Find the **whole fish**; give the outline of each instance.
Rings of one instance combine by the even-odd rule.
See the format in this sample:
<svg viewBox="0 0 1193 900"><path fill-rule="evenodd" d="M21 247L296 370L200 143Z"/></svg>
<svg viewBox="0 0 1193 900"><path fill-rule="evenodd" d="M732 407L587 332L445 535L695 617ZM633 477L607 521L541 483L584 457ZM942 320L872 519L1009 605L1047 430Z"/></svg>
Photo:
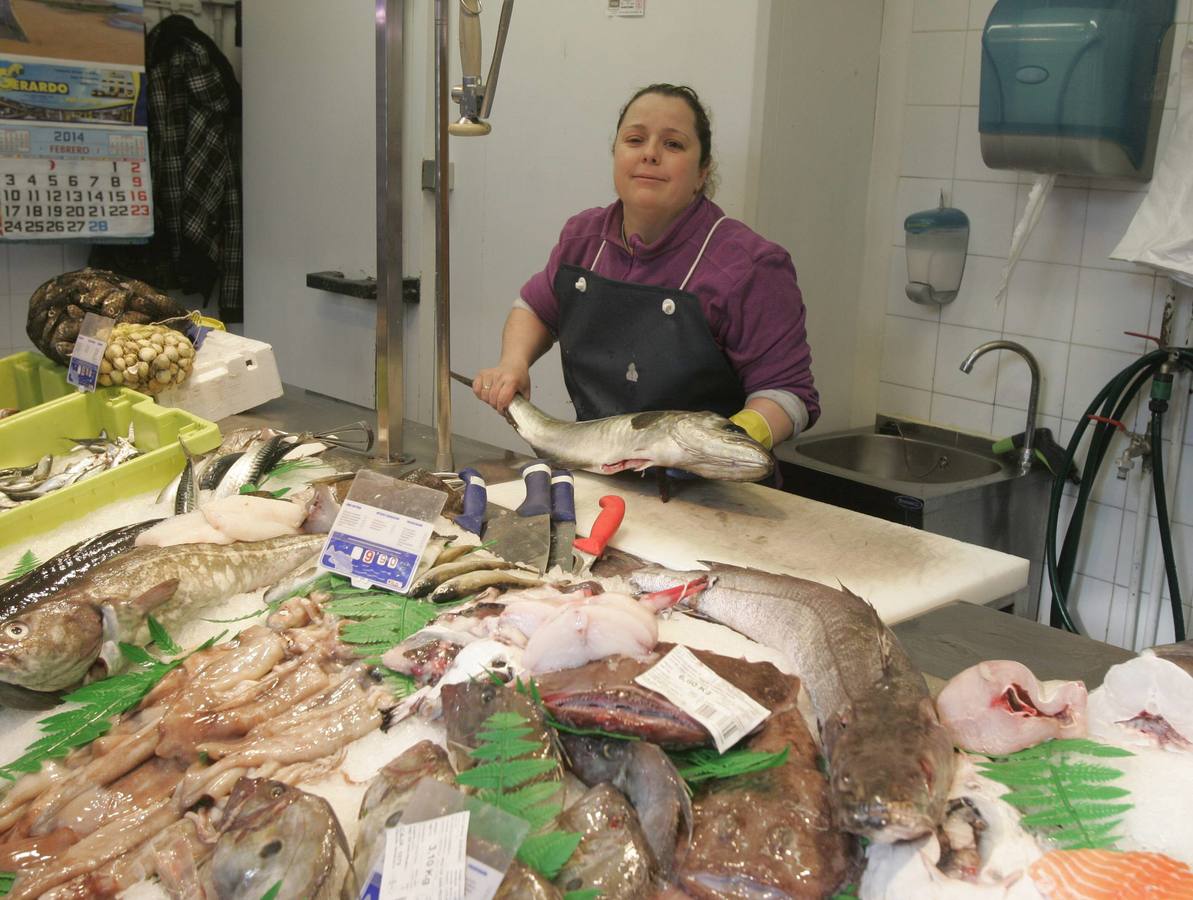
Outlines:
<svg viewBox="0 0 1193 900"><path fill-rule="evenodd" d="M597 890L602 897L635 900L653 896L657 871L649 846L633 809L623 795L609 783L591 788L558 819L560 830L580 833L583 837L579 845L553 881L562 892Z"/></svg>
<svg viewBox="0 0 1193 900"><path fill-rule="evenodd" d="M545 583L536 573L509 568L504 569L472 571L446 580L431 592L428 598L432 603L441 603L448 602L477 593L489 587L533 587Z"/></svg>
<svg viewBox="0 0 1193 900"><path fill-rule="evenodd" d="M473 572L514 568L511 563L486 552L468 554L461 558L436 564L415 580L407 595L413 597L424 597L450 579Z"/></svg>
<svg viewBox="0 0 1193 900"><path fill-rule="evenodd" d="M322 900L336 896L333 874L337 846L348 856L347 841L333 810L327 801L281 782L267 779L242 777L233 788L220 823L220 834L210 861L209 876L220 900L259 900L280 883L279 891L270 895L277 900Z"/></svg>
<svg viewBox="0 0 1193 900"><path fill-rule="evenodd" d="M848 867L849 837L834 825L825 776L818 767L818 751L814 740L795 703L799 680L785 677L792 688L789 701L772 713L760 733L748 740L749 751L772 753L788 750L787 760L778 767L706 782L693 802L695 822L687 854L680 869L679 882L685 893L694 898L745 897L831 897L844 879Z"/></svg>
<svg viewBox="0 0 1193 900"><path fill-rule="evenodd" d="M670 879L675 869L677 844L682 833L685 845L692 835L692 806L687 787L668 756L657 745L643 741L631 741L567 734L560 734L570 770L588 786L608 782L625 794L635 809L644 834L664 877Z"/></svg>
<svg viewBox="0 0 1193 900"><path fill-rule="evenodd" d="M286 434L277 434L264 441L256 442L248 447L240 458L227 470L214 489L214 497L218 498L235 494L246 484L257 484L281 459L292 446L291 437Z"/></svg>
<svg viewBox="0 0 1193 900"><path fill-rule="evenodd" d="M525 696L506 686L479 680L445 685L442 691L447 748L456 769L461 771L471 767L475 762L468 753L479 745L478 733L482 731L484 722L494 713L516 713L526 719L530 732L522 738L535 744L535 749L519 756L554 761L555 767L532 781L559 780L562 776L562 765L559 750L537 707Z"/></svg>
<svg viewBox="0 0 1193 900"><path fill-rule="evenodd" d="M116 528L76 543L22 576L0 586L0 622L63 590L83 577L100 563L132 549L137 535L163 520L153 519Z"/></svg>
<svg viewBox="0 0 1193 900"><path fill-rule="evenodd" d="M806 687L820 725L822 742L829 767L831 795L839 828L884 843L923 836L941 823L955 765L952 743L939 721L923 677L872 607L854 594L803 579L712 563L712 572L643 571L630 579L641 589L651 591L709 576L710 586L684 602L692 608L758 642L789 655Z"/></svg>
<svg viewBox="0 0 1193 900"><path fill-rule="evenodd" d="M506 418L538 455L564 467L607 475L626 470L640 471L650 467L676 468L708 479L749 482L765 479L773 472L774 460L769 452L726 418L708 411L648 411L579 422L566 422L547 415L516 393L506 412ZM471 381L452 373L456 379L471 387Z"/></svg>
<svg viewBox="0 0 1193 900"><path fill-rule="evenodd" d="M256 542L225 545L201 544L136 548L96 566L88 575L61 592L0 625L0 680L40 691L58 690L78 683L101 656L110 672L122 663L114 642L142 642L148 638L146 619L150 613L168 627L193 610L238 593L254 590L276 581L310 558L324 542L321 535L297 535Z"/></svg>
<svg viewBox="0 0 1193 900"><path fill-rule="evenodd" d="M368 883L372 868L383 849L386 838L386 829L397 824L421 779L428 778L451 785L455 784L455 777L447 755L443 748L431 741L425 740L412 746L384 766L370 782L362 800L358 816L359 826L352 857L352 870L347 877L355 880L355 885L363 887Z"/></svg>
<svg viewBox="0 0 1193 900"><path fill-rule="evenodd" d="M712 737L706 728L665 697L638 684L634 679L651 667L671 649L671 644L659 643L654 652L643 657L612 656L573 668L542 674L536 682L545 706L556 719L575 728L596 729L639 737L669 749L683 749L713 745ZM716 673L768 709L772 709L786 698L786 686L781 672L769 663L755 663L723 656L708 651L693 649L694 655Z"/></svg>

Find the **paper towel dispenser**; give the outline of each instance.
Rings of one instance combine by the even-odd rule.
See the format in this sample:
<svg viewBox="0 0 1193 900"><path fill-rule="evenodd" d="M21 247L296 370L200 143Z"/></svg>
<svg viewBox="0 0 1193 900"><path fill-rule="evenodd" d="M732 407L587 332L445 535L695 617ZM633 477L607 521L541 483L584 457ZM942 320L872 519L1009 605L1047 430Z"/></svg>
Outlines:
<svg viewBox="0 0 1193 900"><path fill-rule="evenodd" d="M981 152L987 167L1050 173L1150 179L1164 104L1172 46L1175 0L997 0L983 31L979 120Z"/></svg>

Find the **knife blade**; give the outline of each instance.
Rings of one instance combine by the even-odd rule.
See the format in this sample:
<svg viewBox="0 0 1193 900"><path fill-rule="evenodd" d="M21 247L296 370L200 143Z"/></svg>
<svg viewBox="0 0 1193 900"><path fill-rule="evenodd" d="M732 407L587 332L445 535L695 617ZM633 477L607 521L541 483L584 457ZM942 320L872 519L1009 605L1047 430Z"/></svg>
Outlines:
<svg viewBox="0 0 1193 900"><path fill-rule="evenodd" d="M620 526L625 514L625 500L617 495L605 495L600 498L599 503L601 510L593 524L588 537L576 539L574 543L574 558L573 573L579 575L588 574L593 564L603 553L605 548Z"/></svg>
<svg viewBox="0 0 1193 900"><path fill-rule="evenodd" d="M556 469L551 472L551 518L552 522L551 545L548 568L559 566L564 572L571 572L574 565L574 549L573 544L576 534L576 521L574 503L574 480L571 472L565 469Z"/></svg>
<svg viewBox="0 0 1193 900"><path fill-rule="evenodd" d="M550 551L550 526L551 522L550 489L550 468L543 460L536 460L523 466L521 473L526 490L525 498L513 515L493 516L491 511L482 536L488 550L510 562L527 565L541 573L546 570Z"/></svg>

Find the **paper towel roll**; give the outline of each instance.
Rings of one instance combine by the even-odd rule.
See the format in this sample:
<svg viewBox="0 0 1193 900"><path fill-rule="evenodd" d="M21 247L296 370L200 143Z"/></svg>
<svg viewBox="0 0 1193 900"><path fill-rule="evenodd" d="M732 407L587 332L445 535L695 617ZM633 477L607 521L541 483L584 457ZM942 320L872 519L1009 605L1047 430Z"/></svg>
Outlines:
<svg viewBox="0 0 1193 900"><path fill-rule="evenodd" d="M996 303L1000 303L1005 299L1012 274L1030 234L1038 222L1046 201L1052 190L1057 176L1053 174L1037 175L1029 194L1024 212L1014 229L1007 264L1003 269L998 290L995 297Z"/></svg>

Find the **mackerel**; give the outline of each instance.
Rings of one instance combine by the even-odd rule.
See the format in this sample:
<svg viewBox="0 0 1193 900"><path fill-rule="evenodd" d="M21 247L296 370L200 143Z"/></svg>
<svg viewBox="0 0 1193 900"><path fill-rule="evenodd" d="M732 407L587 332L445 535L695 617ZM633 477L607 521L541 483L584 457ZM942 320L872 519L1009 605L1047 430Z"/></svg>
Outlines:
<svg viewBox="0 0 1193 900"><path fill-rule="evenodd" d="M727 481L754 482L771 476L775 461L768 451L725 417L706 411L646 411L581 422L566 422L547 415L517 393L506 410L506 419L538 455L560 466L608 475L626 470L641 471L651 467L679 469L704 478ZM453 377L470 386L472 382L453 373Z"/></svg>
<svg viewBox="0 0 1193 900"><path fill-rule="evenodd" d="M840 828L884 844L930 833L942 822L954 767L953 744L938 719L923 676L872 607L856 595L804 579L711 563L711 572L674 572L646 569L630 579L640 589L650 591L707 577L711 584L684 604L764 645L790 655L807 690L819 722L823 749L829 765L831 799Z"/></svg>
<svg viewBox="0 0 1193 900"><path fill-rule="evenodd" d="M255 542L238 542L230 545L186 544L167 547L139 547L104 562L72 586L0 624L0 680L43 692L69 687L82 680L99 660L112 672L123 664L118 642L142 643L148 639L147 617L151 614L167 628L193 614L195 610L236 594L255 590L277 581L314 555L324 541L323 535L296 535Z"/></svg>

